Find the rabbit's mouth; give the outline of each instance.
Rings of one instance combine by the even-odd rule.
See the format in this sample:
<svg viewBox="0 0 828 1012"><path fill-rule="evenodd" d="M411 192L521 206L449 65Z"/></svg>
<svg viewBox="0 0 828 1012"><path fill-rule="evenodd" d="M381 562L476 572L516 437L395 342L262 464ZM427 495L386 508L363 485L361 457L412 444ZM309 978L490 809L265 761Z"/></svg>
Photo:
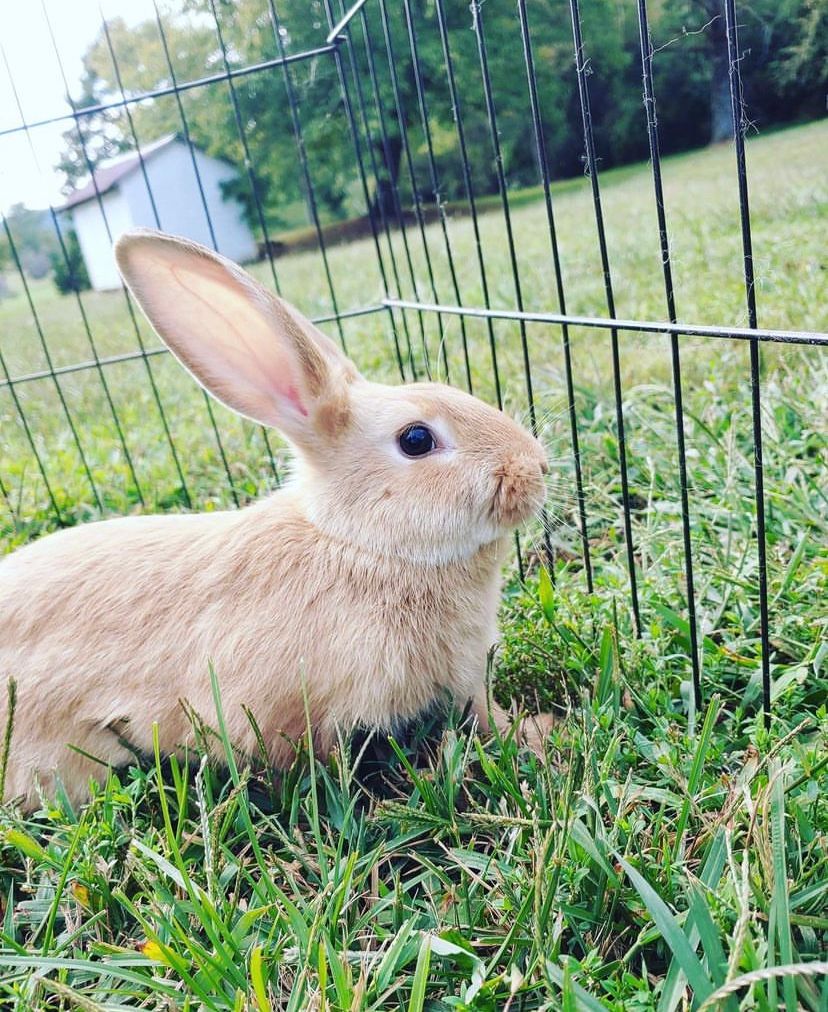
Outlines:
<svg viewBox="0 0 828 1012"><path fill-rule="evenodd" d="M495 475L495 489L492 501L492 515L499 527L510 529L516 527L538 514L545 500L545 486L542 470L534 460L498 469Z"/></svg>

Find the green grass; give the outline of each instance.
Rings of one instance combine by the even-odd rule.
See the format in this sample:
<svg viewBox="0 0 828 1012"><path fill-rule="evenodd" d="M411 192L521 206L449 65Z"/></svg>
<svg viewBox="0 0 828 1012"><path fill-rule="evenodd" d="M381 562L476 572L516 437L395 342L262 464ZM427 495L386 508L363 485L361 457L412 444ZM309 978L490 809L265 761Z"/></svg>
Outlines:
<svg viewBox="0 0 828 1012"><path fill-rule="evenodd" d="M633 525L644 624L640 640L633 637L623 545L608 339L600 331L573 333L577 412L583 451L595 593L587 594L575 530L559 331L533 324L528 332L538 404L557 467L554 588L539 580L528 534L524 544L530 575L508 583L492 677L497 698L561 713L542 764L507 741L477 741L453 719L417 749L407 735L397 744L346 745L325 765L300 749L294 767L275 782L224 742L229 770L153 762L111 778L80 813L59 798L30 820L0 807L0 996L19 1009L617 1009L826 1009L828 998L824 961L828 947L828 679L825 422L828 413L828 361L822 348L763 348L762 377L774 716L767 730L760 716L759 633L748 349L738 342L683 342L687 444L705 707L695 712L690 683L669 348L664 337L621 336ZM761 325L828 330L824 238L826 227L826 123L755 138L749 145ZM680 319L741 325L745 319L731 150L721 147L665 161ZM664 317L649 174L646 166L605 174L604 197L619 316ZM180 508L182 496L140 363L107 368L148 508ZM193 498L205 509L225 505L230 497L199 395L163 355L153 362ZM72 374L64 388L95 478L112 512L139 508L95 375ZM9 548L53 524L8 393L0 390L0 472L13 510L0 511L1 535ZM18 387L67 521L98 516L48 380ZM605 311L586 186L568 182L555 194L569 311L599 315ZM542 205L522 192L515 201L514 220L527 306L556 309ZM240 496L252 496L273 482L260 433L216 409ZM341 306L371 303L381 295L370 240L330 251ZM43 284L32 291L57 363L88 357L72 300L58 299ZM0 304L0 348L14 374L44 367L27 306L19 296ZM348 345L365 371L394 378L387 316L347 322ZM301 254L276 261L284 293L312 314L328 311L316 256ZM84 296L102 355L130 351L134 341L118 294ZM494 305L514 305L501 219L495 209L481 219ZM502 323L495 327L508 407L525 412L518 328ZM480 299L468 218L450 222L465 303ZM462 380L459 322L447 319L443 336L430 318L424 322L432 362L444 336L454 380ZM492 396L486 326L468 325L475 389ZM421 296L431 298L416 229L409 230ZM438 293L451 302L444 259L434 256ZM407 318L423 367L419 323Z"/></svg>

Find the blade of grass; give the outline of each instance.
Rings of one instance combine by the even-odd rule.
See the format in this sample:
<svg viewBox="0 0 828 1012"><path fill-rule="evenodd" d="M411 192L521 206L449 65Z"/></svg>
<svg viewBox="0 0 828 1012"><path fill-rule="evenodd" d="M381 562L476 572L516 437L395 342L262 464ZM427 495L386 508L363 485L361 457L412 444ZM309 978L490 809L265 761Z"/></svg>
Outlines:
<svg viewBox="0 0 828 1012"><path fill-rule="evenodd" d="M673 854L674 863L678 862L684 845L686 827L694 797L699 788L705 761L710 747L712 732L718 718L719 710L719 698L716 694L710 701L704 719L694 755L688 779L685 797L675 830L675 842Z"/></svg>
<svg viewBox="0 0 828 1012"><path fill-rule="evenodd" d="M699 879L702 884L710 889L715 890L719 884L727 859L726 837L723 829L719 829L710 846ZM686 982L679 962L674 956L667 973L658 1007L658 1012L674 1012L681 1001ZM699 941L699 932L690 910L684 929L690 944L694 949Z"/></svg>
<svg viewBox="0 0 828 1012"><path fill-rule="evenodd" d="M424 932L420 947L411 987L411 994L408 1006L408 1012L423 1012L430 965L431 947L431 936Z"/></svg>
<svg viewBox="0 0 828 1012"><path fill-rule="evenodd" d="M694 1001L703 1001L714 989L710 979L683 931L666 904L646 879L628 862L620 854L616 854L616 859L627 874L667 945L678 961L694 992Z"/></svg>
<svg viewBox="0 0 828 1012"><path fill-rule="evenodd" d="M16 680L10 676L7 681L7 713L3 737L2 747L0 751L0 804L4 802L6 774L14 725L14 721L16 706Z"/></svg>
<svg viewBox="0 0 828 1012"><path fill-rule="evenodd" d="M570 974L568 987L571 997L574 1001L578 1012L606 1012L607 1006L590 994L580 985L571 979ZM560 966L547 961L546 968L547 975L563 990L565 978L565 969Z"/></svg>
<svg viewBox="0 0 828 1012"><path fill-rule="evenodd" d="M790 916L789 893L785 855L785 803L784 778L778 762L773 762L770 773L772 779L771 794L771 840L773 875L774 879L769 922L769 957L773 961L774 947L777 943L781 964L790 964L794 962ZM795 982L791 976L783 976L783 989L786 1012L796 1012L797 1006ZM775 977L771 982L771 988L775 993Z"/></svg>

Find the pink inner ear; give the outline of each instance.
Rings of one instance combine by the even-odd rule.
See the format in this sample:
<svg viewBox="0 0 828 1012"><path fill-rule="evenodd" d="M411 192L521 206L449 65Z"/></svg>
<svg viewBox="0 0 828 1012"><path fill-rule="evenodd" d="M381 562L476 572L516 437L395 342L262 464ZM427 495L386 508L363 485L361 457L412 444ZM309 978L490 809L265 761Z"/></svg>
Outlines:
<svg viewBox="0 0 828 1012"><path fill-rule="evenodd" d="M227 357L235 365L236 379L242 383L249 382L251 374L259 373L258 384L254 378L254 386L261 385L263 395L272 399L277 410L281 411L287 406L303 417L308 417L308 411L303 400L303 395L296 383L294 372L295 366L288 355L280 354L277 348L272 349L272 357L263 360L259 343L250 339L250 333L240 329L238 323L232 324L228 322L228 333L232 335L231 342L234 347Z"/></svg>
<svg viewBox="0 0 828 1012"><path fill-rule="evenodd" d="M215 386L221 388L231 406L246 413L252 413L234 401L232 390L246 388L252 392L254 401L269 401L278 415L287 408L306 418L309 414L297 381L296 362L263 319L260 309L229 285L223 272L213 279L209 270L202 274L193 272L188 265L170 264L168 268L179 287L193 304L191 314L200 325L200 338L193 349L195 358L200 359L215 378Z"/></svg>
<svg viewBox="0 0 828 1012"><path fill-rule="evenodd" d="M298 392L295 387L288 385L283 392L283 396L291 402L302 416L306 417L308 416L308 412L301 400Z"/></svg>
<svg viewBox="0 0 828 1012"><path fill-rule="evenodd" d="M314 347L317 336L323 349L328 338L315 334L309 323L307 335L301 317L236 266L206 251L181 242L139 237L121 243L118 260L130 288L159 335L192 375L221 402L246 418L280 429L296 444L316 438L311 416L316 399L321 396L328 378L327 358L339 355L332 345L327 355Z"/></svg>

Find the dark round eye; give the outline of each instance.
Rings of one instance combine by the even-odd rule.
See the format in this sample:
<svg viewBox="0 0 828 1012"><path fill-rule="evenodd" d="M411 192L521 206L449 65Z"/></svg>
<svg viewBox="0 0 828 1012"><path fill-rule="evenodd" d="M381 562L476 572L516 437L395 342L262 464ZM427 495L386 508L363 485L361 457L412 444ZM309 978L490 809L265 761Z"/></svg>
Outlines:
<svg viewBox="0 0 828 1012"><path fill-rule="evenodd" d="M405 429L398 438L400 448L405 455L411 457L420 457L432 451L436 447L436 442L432 433L424 424L414 424Z"/></svg>

